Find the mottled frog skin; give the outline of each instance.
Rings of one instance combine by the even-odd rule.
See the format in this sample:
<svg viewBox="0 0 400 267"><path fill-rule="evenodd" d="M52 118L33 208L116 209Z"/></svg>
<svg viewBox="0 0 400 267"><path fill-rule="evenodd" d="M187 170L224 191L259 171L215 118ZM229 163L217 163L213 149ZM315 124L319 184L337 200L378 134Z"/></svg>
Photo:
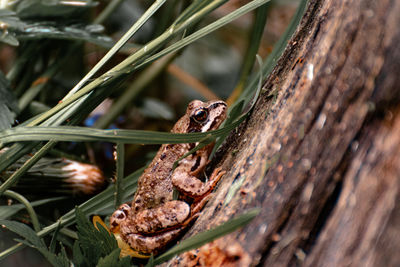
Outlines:
<svg viewBox="0 0 400 267"><path fill-rule="evenodd" d="M214 144L210 144L192 154L179 162L178 166L173 171L173 164L196 145L194 142L185 144L168 144L162 145L154 159L138 180L138 187L131 204L123 204L114 212L110 219L110 227L112 232L117 235L135 251L143 254L158 253L171 241L175 239L199 213L210 197L210 193L225 172L219 168L215 169L207 181L203 182L199 178L203 173L208 162L208 158ZM206 132L217 129L226 118L227 104L222 101L214 101L204 102L195 99L188 106L185 114L174 126L171 132L176 133ZM174 200L174 188L180 193L178 199Z"/></svg>

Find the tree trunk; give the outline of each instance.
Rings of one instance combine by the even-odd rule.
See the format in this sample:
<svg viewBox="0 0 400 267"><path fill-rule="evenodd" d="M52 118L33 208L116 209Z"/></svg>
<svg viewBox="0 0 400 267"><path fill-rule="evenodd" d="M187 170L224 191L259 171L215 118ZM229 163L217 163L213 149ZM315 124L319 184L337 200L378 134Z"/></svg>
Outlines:
<svg viewBox="0 0 400 267"><path fill-rule="evenodd" d="M250 118L230 139L229 146L221 162L222 166L227 172L207 207L186 236L211 228L251 208L259 207L262 211L249 225L195 251L171 260L173 264L189 265L194 263L241 266L255 265L270 266L394 266L400 264L400 117L400 0L310 0L306 12L298 29L288 44L276 67L264 84L263 91ZM237 189L232 199L227 192Z"/></svg>

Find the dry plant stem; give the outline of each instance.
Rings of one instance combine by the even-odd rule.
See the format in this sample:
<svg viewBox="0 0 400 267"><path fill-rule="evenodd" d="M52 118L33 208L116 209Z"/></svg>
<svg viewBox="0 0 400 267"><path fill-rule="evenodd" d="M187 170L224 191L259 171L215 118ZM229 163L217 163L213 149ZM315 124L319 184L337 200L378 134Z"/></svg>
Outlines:
<svg viewBox="0 0 400 267"><path fill-rule="evenodd" d="M174 76L176 78L185 84L189 86L194 90L202 95L205 99L209 100L218 99L218 96L213 93L209 88L200 81L174 64L170 64L168 68L168 72Z"/></svg>
<svg viewBox="0 0 400 267"><path fill-rule="evenodd" d="M400 137L400 76L400 53L398 46L400 39L400 2L389 0L378 1L368 0L311 0L301 23L271 75L265 81L264 90L251 117L241 130L228 140L229 146L222 160L222 168L228 171L209 206L204 211L188 234L192 235L214 226L252 207L261 207L261 213L245 228L222 238L216 245L222 252L239 251L238 257L231 259L232 264L238 266L292 266L296 264L308 266L393 266L400 261L399 201L400 189L399 175ZM241 185L234 197L224 206L224 201L230 190L239 180Z"/></svg>

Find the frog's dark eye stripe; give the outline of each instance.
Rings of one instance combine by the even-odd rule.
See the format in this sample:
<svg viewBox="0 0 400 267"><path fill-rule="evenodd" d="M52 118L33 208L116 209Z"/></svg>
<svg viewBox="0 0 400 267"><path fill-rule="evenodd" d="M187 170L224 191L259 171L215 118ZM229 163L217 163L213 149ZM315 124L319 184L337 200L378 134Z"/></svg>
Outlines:
<svg viewBox="0 0 400 267"><path fill-rule="evenodd" d="M208 116L208 112L207 109L203 108L200 108L196 110L192 116L195 121L199 123L203 123L207 120Z"/></svg>
<svg viewBox="0 0 400 267"><path fill-rule="evenodd" d="M201 161L201 157L199 156L197 156L195 164L191 167L191 172L195 171L199 166Z"/></svg>
<svg viewBox="0 0 400 267"><path fill-rule="evenodd" d="M227 106L225 102L221 101L217 101L219 102L216 102L212 104L208 107L210 110L214 109L220 105L222 105L226 107Z"/></svg>

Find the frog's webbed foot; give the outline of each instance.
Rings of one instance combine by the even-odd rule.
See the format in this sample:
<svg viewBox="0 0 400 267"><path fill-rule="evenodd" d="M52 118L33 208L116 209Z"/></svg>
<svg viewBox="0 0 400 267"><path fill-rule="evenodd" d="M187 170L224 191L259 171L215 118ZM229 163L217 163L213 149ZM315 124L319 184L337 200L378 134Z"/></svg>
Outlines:
<svg viewBox="0 0 400 267"><path fill-rule="evenodd" d="M208 194L203 198L198 201L194 202L191 207L191 216L193 217L197 215L203 208L211 198L212 198L213 194Z"/></svg>
<svg viewBox="0 0 400 267"><path fill-rule="evenodd" d="M119 228L122 223L128 218L131 211L131 207L127 204L123 204L115 211L114 212L110 218L110 231L114 233L119 231Z"/></svg>
<svg viewBox="0 0 400 267"><path fill-rule="evenodd" d="M160 250L164 249L167 244L178 237L180 233L184 228L178 228L169 231L157 234L153 236L142 235L135 233L122 233L125 240L133 250L138 251L145 254L149 254L152 253L157 254Z"/></svg>
<svg viewBox="0 0 400 267"><path fill-rule="evenodd" d="M213 189L221 178L226 172L220 168L216 168L211 175L207 182L203 182L199 179L197 177L193 176L186 172L177 172L173 174L172 178L172 182L175 187L181 192L186 195L192 198L197 199L201 198L205 196L213 190Z"/></svg>

